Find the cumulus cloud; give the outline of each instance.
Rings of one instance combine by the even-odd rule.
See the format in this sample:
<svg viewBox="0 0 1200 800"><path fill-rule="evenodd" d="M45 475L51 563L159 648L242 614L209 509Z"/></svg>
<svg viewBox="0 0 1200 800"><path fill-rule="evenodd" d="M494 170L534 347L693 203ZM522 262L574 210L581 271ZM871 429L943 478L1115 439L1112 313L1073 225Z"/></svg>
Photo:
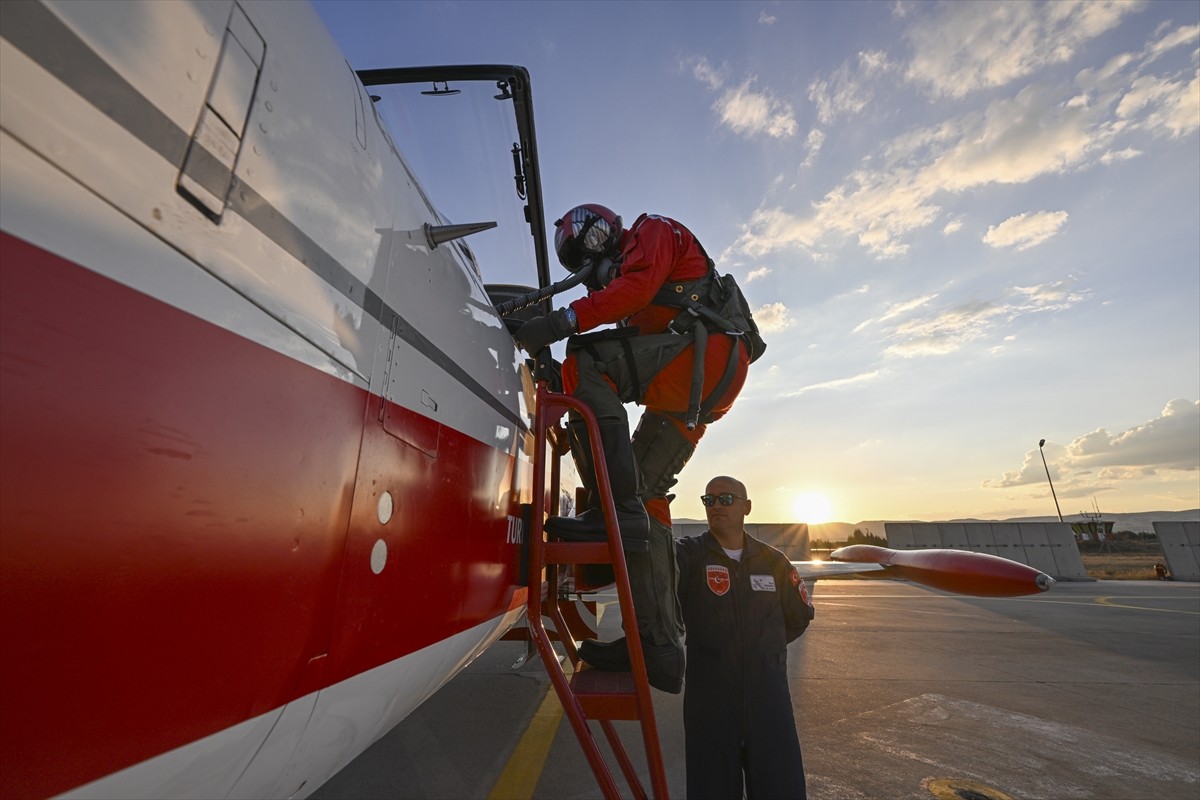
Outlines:
<svg viewBox="0 0 1200 800"><path fill-rule="evenodd" d="M943 211L935 199L940 193L958 193L991 184L1028 182L1042 175L1081 165L1093 147L1084 111L1050 103L1041 91L1026 89L1011 99L995 101L983 112L972 114L896 139L886 146L887 167L880 169L859 169L819 200L803 216L779 207L758 209L748 221L733 248L752 256L794 246L814 252L822 239L851 238L879 259L906 254L905 234L933 223Z"/></svg>
<svg viewBox="0 0 1200 800"><path fill-rule="evenodd" d="M924 87L934 95L961 98L974 91L1002 86L1050 65L1068 62L1084 44L1118 25L1125 15L1139 11L1145 3L1122 0L1091 0L1087 2L1054 2L1039 4L1025 2L949 3L937 6L932 14L921 16L904 34L912 49L912 56L905 71L907 80Z"/></svg>
<svg viewBox="0 0 1200 800"><path fill-rule="evenodd" d="M1047 175L1079 171L1136 157L1141 151L1121 140L1137 134L1179 139L1200 129L1200 73L1193 66L1187 73L1150 75L1146 68L1165 51L1189 44L1200 38L1200 25L1166 30L1139 52L1120 54L1097 69L1080 70L1073 84L1024 86L1011 96L994 98L981 110L970 111L931 126L911 130L881 144L878 151L821 198L802 209L764 203L742 226L741 234L729 251L755 256L782 249L800 249L815 259L828 258L831 250L852 241L880 260L907 254L907 235L938 220L946 199L992 185L1026 184ZM952 4L941 8L942 29L918 19L922 37L937 29L946 37L955 25L976 25L977 19L1003 18L1012 47L1023 53L994 74L987 71L986 59L964 59L962 69L928 73L960 81L963 87L1001 84L1074 53L1082 42L1112 27L1137 4ZM875 92L862 77L869 68L879 75L897 72L884 56L860 55L860 70L842 69L811 84L810 93L822 120L860 112ZM1027 55L1045 49L1045 56Z"/></svg>
<svg viewBox="0 0 1200 800"><path fill-rule="evenodd" d="M764 10L760 12L758 20L759 24L770 26L774 24L778 19Z"/></svg>
<svg viewBox="0 0 1200 800"><path fill-rule="evenodd" d="M1200 24L1195 25L1183 26L1168 32L1160 38L1148 44L1143 53L1143 57L1146 63L1150 63L1171 50L1184 45L1194 45L1200 41Z"/></svg>
<svg viewBox="0 0 1200 800"><path fill-rule="evenodd" d="M817 108L818 120L827 126L840 117L853 116L862 112L874 97L874 80L894 68L884 52L878 51L865 51L858 54L857 64L843 63L831 75L814 79L809 86L809 99Z"/></svg>
<svg viewBox="0 0 1200 800"><path fill-rule="evenodd" d="M790 103L780 99L768 90L759 91L753 88L756 79L752 75L737 86L728 87L727 68L717 68L701 55L683 61L680 65L680 71L689 70L695 79L721 95L711 106L717 115L719 122L739 134L747 137L762 134L775 138L785 138L794 136L798 128L794 111Z"/></svg>
<svg viewBox="0 0 1200 800"><path fill-rule="evenodd" d="M962 229L964 223L962 216L949 221L944 227L942 233L947 236L957 232Z"/></svg>
<svg viewBox="0 0 1200 800"><path fill-rule="evenodd" d="M1158 418L1116 434L1101 428L1074 439L1066 448L1066 455L1073 468L1100 467L1130 467L1160 469L1193 470L1200 469L1200 403L1182 399L1175 399L1168 402Z"/></svg>
<svg viewBox="0 0 1200 800"><path fill-rule="evenodd" d="M1047 443L1043 451L1056 485L1071 493L1074 488L1081 487L1088 492L1096 490L1095 481L1143 477L1163 471L1200 471L1200 402L1183 399L1170 400L1158 417L1115 434L1102 427L1077 437L1065 446ZM1043 483L1046 479L1045 470L1037 448L1026 451L1023 464L1019 469L1005 473L1000 479L983 481L983 487L1002 488Z"/></svg>
<svg viewBox="0 0 1200 800"><path fill-rule="evenodd" d="M915 130L883 145L883 166L859 168L804 212L796 213L782 207L761 207L753 213L732 249L754 256L785 248L800 248L816 255L820 244L851 239L879 259L904 255L909 247L903 238L912 231L932 224L942 212L937 196L958 194L990 185L1026 183L1044 175L1085 168L1109 150L1113 132L1098 109L1054 102L1045 89L1029 86L1014 97L994 101L982 111L963 115L933 127Z"/></svg>
<svg viewBox="0 0 1200 800"><path fill-rule="evenodd" d="M798 127L791 105L767 92L754 91L751 87L755 79L751 78L744 81L738 86L726 90L712 106L721 122L736 133L748 136L763 134L776 138L795 136Z"/></svg>
<svg viewBox="0 0 1200 800"><path fill-rule="evenodd" d="M795 325L795 320L791 318L789 309L780 302L770 303L753 310L753 316L760 330L764 333L779 332Z"/></svg>
<svg viewBox="0 0 1200 800"><path fill-rule="evenodd" d="M1129 91L1122 98L1116 110L1117 117L1128 118L1145 111L1145 127L1167 131L1175 139L1200 129L1200 75L1188 81L1152 76L1141 76L1135 80Z"/></svg>
<svg viewBox="0 0 1200 800"><path fill-rule="evenodd" d="M994 248L1015 247L1017 251L1023 251L1043 243L1056 234L1066 222L1069 215L1066 211L1026 213L1011 217L998 225L990 226L981 241Z"/></svg>
<svg viewBox="0 0 1200 800"><path fill-rule="evenodd" d="M815 161L816 157L821 149L825 140L825 134L819 129L813 128L809 133L806 140L807 155L801 165L802 168L811 166Z"/></svg>
<svg viewBox="0 0 1200 800"><path fill-rule="evenodd" d="M766 276L771 273L771 269L767 267L761 267L751 271L747 276L747 283L752 282L758 279Z"/></svg>

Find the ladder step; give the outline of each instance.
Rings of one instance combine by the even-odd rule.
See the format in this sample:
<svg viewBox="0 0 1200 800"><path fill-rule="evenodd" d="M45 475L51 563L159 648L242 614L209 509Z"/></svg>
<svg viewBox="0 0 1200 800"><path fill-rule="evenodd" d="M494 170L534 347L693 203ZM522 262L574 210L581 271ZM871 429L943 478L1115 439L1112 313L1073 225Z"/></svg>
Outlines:
<svg viewBox="0 0 1200 800"><path fill-rule="evenodd" d="M632 672L605 671L584 667L574 673L570 681L572 690L588 718L598 720L632 720L639 719L638 707Z"/></svg>
<svg viewBox="0 0 1200 800"><path fill-rule="evenodd" d="M611 563L613 559L609 551L607 542L565 542L558 541L543 543L543 559L546 563L567 564L582 564Z"/></svg>

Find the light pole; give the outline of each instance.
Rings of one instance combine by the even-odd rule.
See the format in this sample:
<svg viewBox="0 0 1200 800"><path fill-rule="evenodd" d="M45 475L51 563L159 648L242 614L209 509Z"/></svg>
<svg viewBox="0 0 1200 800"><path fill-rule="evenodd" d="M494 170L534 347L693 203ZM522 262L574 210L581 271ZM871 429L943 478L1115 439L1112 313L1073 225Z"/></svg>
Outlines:
<svg viewBox="0 0 1200 800"><path fill-rule="evenodd" d="M1044 438L1039 441L1039 452L1041 456L1056 507L1059 521L1062 524L1063 520L1053 485L1045 458L1043 448L1046 440Z"/></svg>

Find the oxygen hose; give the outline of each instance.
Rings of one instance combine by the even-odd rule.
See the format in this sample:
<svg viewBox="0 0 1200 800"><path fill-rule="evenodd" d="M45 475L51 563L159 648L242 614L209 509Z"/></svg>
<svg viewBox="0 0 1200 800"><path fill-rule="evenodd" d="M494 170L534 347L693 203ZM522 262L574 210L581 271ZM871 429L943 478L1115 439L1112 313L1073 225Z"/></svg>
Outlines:
<svg viewBox="0 0 1200 800"><path fill-rule="evenodd" d="M562 280L543 288L537 289L496 306L499 316L504 317L573 287L585 281L593 273L595 263L589 262L578 271L572 273Z"/></svg>

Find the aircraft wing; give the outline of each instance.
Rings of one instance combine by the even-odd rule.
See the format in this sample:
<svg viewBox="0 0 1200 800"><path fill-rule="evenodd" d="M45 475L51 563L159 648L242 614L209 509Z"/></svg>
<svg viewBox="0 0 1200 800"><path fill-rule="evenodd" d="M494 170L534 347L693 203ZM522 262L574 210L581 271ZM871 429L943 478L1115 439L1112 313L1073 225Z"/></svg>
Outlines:
<svg viewBox="0 0 1200 800"><path fill-rule="evenodd" d="M963 595L996 597L1029 595L1049 590L1057 583L1052 577L1024 564L997 556L965 550L945 549L931 549L900 551L869 545L852 545L833 551L830 555L831 562L793 562L802 577L818 578L838 574L873 573L866 577L892 578L907 580L927 586Z"/></svg>
<svg viewBox="0 0 1200 800"><path fill-rule="evenodd" d="M851 563L817 560L812 561L791 561L792 565L796 568L801 578L811 580L816 580L830 576L871 572L881 572L886 569L882 564L872 563Z"/></svg>

